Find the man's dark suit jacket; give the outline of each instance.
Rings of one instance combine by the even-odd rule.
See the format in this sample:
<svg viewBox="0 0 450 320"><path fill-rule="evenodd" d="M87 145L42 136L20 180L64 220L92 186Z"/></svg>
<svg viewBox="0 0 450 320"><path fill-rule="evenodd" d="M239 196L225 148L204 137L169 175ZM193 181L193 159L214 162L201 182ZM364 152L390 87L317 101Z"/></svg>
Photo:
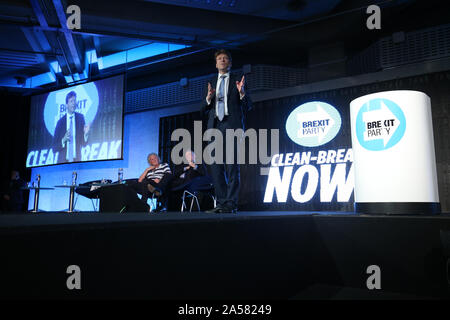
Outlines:
<svg viewBox="0 0 450 320"><path fill-rule="evenodd" d="M67 114L58 120L55 130L53 141L53 152L59 152L58 163L62 163L67 161L66 157L68 142L63 149L61 142L63 138L67 131ZM84 132L85 120L83 115L77 112L74 112L75 117L76 141L76 156L73 161L81 161L81 148L86 145L84 138Z"/></svg>
<svg viewBox="0 0 450 320"><path fill-rule="evenodd" d="M0 192L2 206L0 210L10 211L21 212L23 208L24 198L24 190L20 189L23 187L26 187L26 182L20 178L16 180L10 180L9 182L5 181L2 187L2 192ZM11 198L9 200L5 200L2 196L7 195Z"/></svg>
<svg viewBox="0 0 450 320"><path fill-rule="evenodd" d="M206 169L204 165L205 164L198 164L197 170L191 167L188 170L184 171L185 166L186 167L190 165L186 164L182 163L182 164L177 165L176 164L173 172L173 176L175 179L179 179L185 181L183 182L187 182L197 177L201 176L205 176L207 173ZM184 179L179 178L184 172L185 174Z"/></svg>
<svg viewBox="0 0 450 320"><path fill-rule="evenodd" d="M240 100L240 95L236 86L236 81L240 81L242 77L236 78L231 72L228 84L227 101L228 113L229 115L224 117L227 119L228 128L233 129L241 128L245 131L245 125L246 113L252 108L252 104L247 92L242 100ZM215 108L217 91L212 98L210 105L207 105L206 100L207 90L203 97L203 103L202 114L206 115L207 123L207 129L214 128ZM210 81L212 88L217 88L217 77L216 77Z"/></svg>

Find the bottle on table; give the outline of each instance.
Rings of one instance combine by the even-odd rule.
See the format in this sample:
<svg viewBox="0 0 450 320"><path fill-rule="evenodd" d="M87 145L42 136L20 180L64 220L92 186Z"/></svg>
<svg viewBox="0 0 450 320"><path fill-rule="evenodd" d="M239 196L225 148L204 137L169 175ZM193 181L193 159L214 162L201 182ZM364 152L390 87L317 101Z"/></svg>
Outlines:
<svg viewBox="0 0 450 320"><path fill-rule="evenodd" d="M78 174L74 171L72 174L72 185L76 185L77 175Z"/></svg>

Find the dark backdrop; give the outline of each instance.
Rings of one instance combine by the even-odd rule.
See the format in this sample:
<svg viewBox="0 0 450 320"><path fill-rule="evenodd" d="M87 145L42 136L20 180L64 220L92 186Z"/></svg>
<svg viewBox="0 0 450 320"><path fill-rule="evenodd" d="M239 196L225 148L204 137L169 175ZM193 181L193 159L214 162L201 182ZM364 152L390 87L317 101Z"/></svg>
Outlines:
<svg viewBox="0 0 450 320"><path fill-rule="evenodd" d="M349 106L352 100L361 96L382 91L397 90L415 90L424 92L431 98L438 177L440 200L443 212L448 212L450 208L450 140L449 118L450 102L450 71L442 72L363 85L324 91L270 100L254 103L254 109L248 114L247 128L263 129L280 128L280 153L311 151L315 154L319 150L350 148L351 144ZM336 138L321 146L313 148L302 147L292 142L288 137L285 130L285 123L289 113L296 107L309 101L323 101L332 105L340 112L342 119L342 126ZM343 203L336 202L336 193L332 203L320 203L319 189L312 200L306 203L296 203L289 194L287 203L280 203L264 204L263 199L267 182L267 176L260 176L260 165L241 165L241 181L240 202L239 206L241 210L266 210L353 211L353 194L349 202ZM160 123L159 150L165 161L169 161L170 151L175 143L170 141L170 135L175 128L185 128L193 134L193 121L202 119L199 112L185 114L161 118ZM202 129L206 127L205 122Z"/></svg>
<svg viewBox="0 0 450 320"><path fill-rule="evenodd" d="M1 156L0 158L1 182L2 189L5 182L9 182L11 170L18 170L22 178L27 181L31 178L31 170L25 168L26 154L28 135L29 113L30 97L19 94L9 92L0 89L0 96L2 115L0 122L0 144ZM28 196L25 194L25 209L27 206L27 202Z"/></svg>

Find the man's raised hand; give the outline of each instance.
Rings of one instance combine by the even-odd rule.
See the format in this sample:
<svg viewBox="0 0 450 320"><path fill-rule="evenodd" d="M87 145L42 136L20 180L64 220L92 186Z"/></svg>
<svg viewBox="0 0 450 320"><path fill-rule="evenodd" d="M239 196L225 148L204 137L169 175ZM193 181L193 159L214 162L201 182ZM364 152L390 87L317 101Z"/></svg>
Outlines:
<svg viewBox="0 0 450 320"><path fill-rule="evenodd" d="M87 124L85 124L84 129L84 134L87 135L89 133L91 125L92 125L92 122L91 122Z"/></svg>
<svg viewBox="0 0 450 320"><path fill-rule="evenodd" d="M240 94L243 95L245 94L245 88L244 90L245 82L245 77L243 74L241 81L236 81L236 86Z"/></svg>
<svg viewBox="0 0 450 320"><path fill-rule="evenodd" d="M65 135L64 136L62 140L62 142L65 146L66 142L68 142L69 141L70 143L70 130L67 130Z"/></svg>
<svg viewBox="0 0 450 320"><path fill-rule="evenodd" d="M215 88L214 90L209 82L208 83L208 91L207 98L206 96L207 101L211 101L212 98L215 92Z"/></svg>

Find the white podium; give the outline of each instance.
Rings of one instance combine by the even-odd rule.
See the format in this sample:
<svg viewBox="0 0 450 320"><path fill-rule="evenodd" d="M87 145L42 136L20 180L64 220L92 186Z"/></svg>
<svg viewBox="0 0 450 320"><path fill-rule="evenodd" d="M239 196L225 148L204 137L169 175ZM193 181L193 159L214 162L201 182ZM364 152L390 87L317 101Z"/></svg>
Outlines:
<svg viewBox="0 0 450 320"><path fill-rule="evenodd" d="M355 186L354 192L355 198L355 211L360 213L375 214L436 214L440 212L432 121L430 98L422 92L401 90L375 93L360 97L350 103L352 145L354 154Z"/></svg>

